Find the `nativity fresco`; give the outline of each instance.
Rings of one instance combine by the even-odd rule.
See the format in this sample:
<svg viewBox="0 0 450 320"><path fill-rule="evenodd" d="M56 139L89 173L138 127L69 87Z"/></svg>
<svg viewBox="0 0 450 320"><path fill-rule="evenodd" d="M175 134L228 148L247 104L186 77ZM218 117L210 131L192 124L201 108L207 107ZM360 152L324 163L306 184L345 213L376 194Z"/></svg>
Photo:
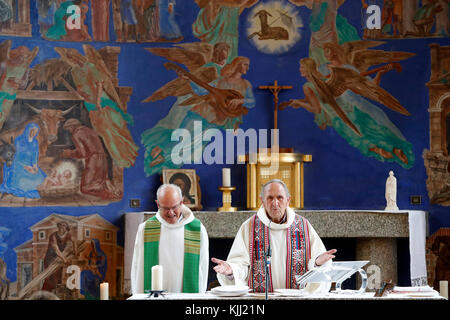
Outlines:
<svg viewBox="0 0 450 320"><path fill-rule="evenodd" d="M11 49L11 41L7 40L0 45L4 59L2 94L3 99L0 123L0 156L2 160L2 178L0 186L0 206L18 206L61 205L84 206L119 201L123 195L123 169L133 166L138 153L138 147L134 142L127 126L133 125L133 119L126 111L126 102L132 91L117 87L118 80L109 70L117 70L117 56L119 51L109 47L97 50L88 45L83 45L85 55L74 49L56 47L55 50L61 58L47 60L30 68L30 64L38 53L37 46L32 52L25 47Z"/></svg>

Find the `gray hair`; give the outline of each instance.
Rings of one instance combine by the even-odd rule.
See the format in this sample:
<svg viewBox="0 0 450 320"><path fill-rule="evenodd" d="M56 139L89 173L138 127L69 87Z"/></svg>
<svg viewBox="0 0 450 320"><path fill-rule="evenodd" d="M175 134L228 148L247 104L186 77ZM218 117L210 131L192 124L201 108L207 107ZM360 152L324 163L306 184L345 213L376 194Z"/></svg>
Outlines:
<svg viewBox="0 0 450 320"><path fill-rule="evenodd" d="M264 200L264 196L265 190L267 186L273 183L277 183L279 184L283 187L286 194L286 197L289 198L290 196L290 195L289 191L286 185L282 180L276 179L272 179L264 184L261 189L261 192L260 196L262 200Z"/></svg>
<svg viewBox="0 0 450 320"><path fill-rule="evenodd" d="M170 188L175 189L180 199L183 199L182 191L180 187L174 184L162 184L157 190L156 195L158 200L161 198L166 191L166 189Z"/></svg>

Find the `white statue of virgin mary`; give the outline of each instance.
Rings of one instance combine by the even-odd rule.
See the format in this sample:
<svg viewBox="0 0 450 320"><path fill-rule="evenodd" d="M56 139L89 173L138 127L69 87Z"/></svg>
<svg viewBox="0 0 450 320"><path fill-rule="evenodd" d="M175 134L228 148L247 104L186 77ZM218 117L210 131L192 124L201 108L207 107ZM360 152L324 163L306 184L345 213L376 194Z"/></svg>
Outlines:
<svg viewBox="0 0 450 320"><path fill-rule="evenodd" d="M386 211L398 211L399 209L396 203L397 193L397 180L395 176L393 171L389 171L389 176L386 181L386 187L385 196L387 204L385 210Z"/></svg>

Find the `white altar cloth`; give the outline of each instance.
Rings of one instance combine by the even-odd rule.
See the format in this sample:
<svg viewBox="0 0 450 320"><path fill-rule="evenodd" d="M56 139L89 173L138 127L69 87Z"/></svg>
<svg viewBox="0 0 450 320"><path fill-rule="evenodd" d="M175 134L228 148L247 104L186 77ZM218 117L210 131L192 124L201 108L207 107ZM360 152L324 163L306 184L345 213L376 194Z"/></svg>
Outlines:
<svg viewBox="0 0 450 320"><path fill-rule="evenodd" d="M270 300L446 300L444 297L440 296L436 290L434 296L424 296L396 293L389 294L384 297L374 297L375 293L373 292L366 292L361 294L351 293L344 293L336 294L338 293L315 294L300 296L284 296L274 293L269 293L268 298ZM245 295L236 297L227 297L219 296L208 291L204 294L190 293L168 293L162 296L149 298L149 294L136 294L128 298L127 300L147 300L151 301L172 300L265 300L265 293L249 293Z"/></svg>

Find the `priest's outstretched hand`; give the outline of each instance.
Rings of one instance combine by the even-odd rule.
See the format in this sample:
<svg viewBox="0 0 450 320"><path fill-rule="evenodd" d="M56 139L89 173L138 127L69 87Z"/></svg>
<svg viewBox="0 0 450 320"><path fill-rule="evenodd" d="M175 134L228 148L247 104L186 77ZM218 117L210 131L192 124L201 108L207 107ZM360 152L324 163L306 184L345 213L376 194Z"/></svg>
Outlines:
<svg viewBox="0 0 450 320"><path fill-rule="evenodd" d="M336 249L332 249L330 250L325 252L320 255L316 258L315 263L316 266L320 266L332 259L336 257L333 254L337 252L337 250Z"/></svg>
<svg viewBox="0 0 450 320"><path fill-rule="evenodd" d="M218 259L213 257L212 259L211 257L211 261L217 264L213 269L218 273L223 274L227 276L229 276L233 274L233 271L231 267L226 261Z"/></svg>

